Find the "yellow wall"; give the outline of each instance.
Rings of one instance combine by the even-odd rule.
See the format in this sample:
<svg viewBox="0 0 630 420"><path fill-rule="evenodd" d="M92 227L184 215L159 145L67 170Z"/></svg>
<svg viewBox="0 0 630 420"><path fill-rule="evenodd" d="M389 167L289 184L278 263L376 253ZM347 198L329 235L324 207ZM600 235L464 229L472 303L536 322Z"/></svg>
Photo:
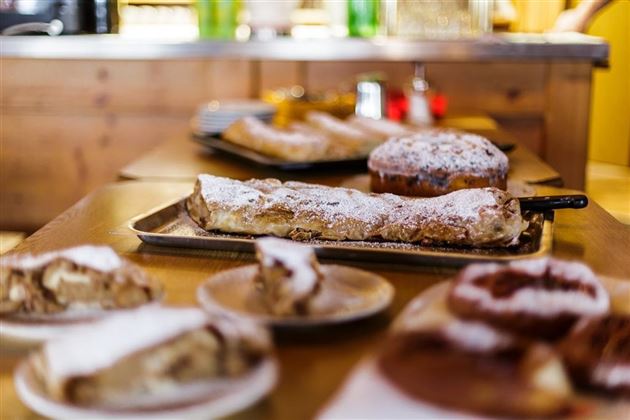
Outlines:
<svg viewBox="0 0 630 420"><path fill-rule="evenodd" d="M630 166L630 0L617 0L597 16L588 31L589 34L604 37L611 44L610 69L597 69L594 74L590 131L589 158L594 160Z"/></svg>

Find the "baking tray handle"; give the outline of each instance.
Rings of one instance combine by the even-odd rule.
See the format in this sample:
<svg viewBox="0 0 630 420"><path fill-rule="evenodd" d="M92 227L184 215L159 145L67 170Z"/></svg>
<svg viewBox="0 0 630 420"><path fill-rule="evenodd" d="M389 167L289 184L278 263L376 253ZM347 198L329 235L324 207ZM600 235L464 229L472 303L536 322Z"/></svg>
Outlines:
<svg viewBox="0 0 630 420"><path fill-rule="evenodd" d="M588 203L588 198L584 195L559 195L557 196L527 197L519 198L521 210L542 211L557 209L579 209L587 207Z"/></svg>

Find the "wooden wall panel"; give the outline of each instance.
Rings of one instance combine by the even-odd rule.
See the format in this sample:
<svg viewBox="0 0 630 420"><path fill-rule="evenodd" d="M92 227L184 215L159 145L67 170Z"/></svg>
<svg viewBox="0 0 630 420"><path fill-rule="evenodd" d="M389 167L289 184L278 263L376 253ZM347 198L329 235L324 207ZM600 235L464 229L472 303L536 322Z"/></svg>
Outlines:
<svg viewBox="0 0 630 420"><path fill-rule="evenodd" d="M31 231L42 225L100 185L116 179L118 169L164 140L186 130L188 122L186 118L161 116L100 115L66 115L4 114L1 133L0 176L0 229Z"/></svg>

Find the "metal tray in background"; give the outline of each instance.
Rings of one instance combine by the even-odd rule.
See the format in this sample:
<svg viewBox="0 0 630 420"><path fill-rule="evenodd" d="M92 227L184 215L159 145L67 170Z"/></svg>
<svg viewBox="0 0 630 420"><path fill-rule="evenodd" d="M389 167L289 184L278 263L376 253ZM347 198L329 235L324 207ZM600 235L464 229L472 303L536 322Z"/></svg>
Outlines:
<svg viewBox="0 0 630 420"><path fill-rule="evenodd" d="M519 244L511 247L489 248L426 246L394 242L374 241L343 241L311 240L302 242L314 246L318 257L333 259L440 266L461 266L472 262L491 261L503 261L541 256L550 254L552 246L553 212L543 213L525 212L524 217L530 222L528 228L520 237ZM254 252L254 236L205 231L189 217L185 207L185 197L175 202L136 217L128 223L128 227L145 243L160 246L247 252Z"/></svg>
<svg viewBox="0 0 630 420"><path fill-rule="evenodd" d="M331 160L324 160L300 162L287 161L271 157L242 146L222 140L220 135L206 135L198 133L193 133L193 139L198 143L213 150L230 155L239 159L255 163L260 166L286 171L305 170L351 169L355 169L367 170L367 156L358 158Z"/></svg>

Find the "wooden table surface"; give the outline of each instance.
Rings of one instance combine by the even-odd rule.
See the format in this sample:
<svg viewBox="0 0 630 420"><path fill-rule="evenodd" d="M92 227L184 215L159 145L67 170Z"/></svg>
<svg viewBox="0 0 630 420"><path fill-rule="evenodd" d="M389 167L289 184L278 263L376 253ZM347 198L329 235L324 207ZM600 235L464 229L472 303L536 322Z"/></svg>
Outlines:
<svg viewBox="0 0 630 420"><path fill-rule="evenodd" d="M192 182L167 182L127 181L108 185L88 196L20 244L13 252L38 252L85 243L106 244L164 281L169 304L195 304L195 291L198 284L209 276L221 270L237 267L253 260L251 254L143 246L133 234L120 234L120 228L131 218L192 191ZM396 294L392 307L386 314L359 323L297 335L277 337L277 352L281 367L280 379L277 387L270 397L235 417L241 418L304 419L311 418L339 387L346 375L359 359L375 349L383 339L389 322L411 298L429 286L452 276L453 270L413 266L360 265L382 275L394 285ZM556 213L553 254L559 257L583 260L600 273L617 277L630 278L630 228L618 222L594 202L585 209L560 211ZM38 418L18 400L12 385L12 371L24 353L2 346L0 368L0 418ZM562 193L568 191L549 187L537 187L540 194Z"/></svg>
<svg viewBox="0 0 630 420"><path fill-rule="evenodd" d="M272 177L284 180L298 180L338 186L346 174L359 171L348 170L345 174L328 174L324 171L294 171L290 172L266 169L221 153L215 153L194 142L189 134L183 134L169 140L143 156L124 167L119 174L123 179L146 180L192 180L200 173L211 173L216 175L242 179ZM508 154L510 165L509 179L532 183L544 183L561 186L560 174L523 146L518 146ZM477 129L476 131L484 134L491 139L498 137L511 142L515 142L508 134L496 129Z"/></svg>

